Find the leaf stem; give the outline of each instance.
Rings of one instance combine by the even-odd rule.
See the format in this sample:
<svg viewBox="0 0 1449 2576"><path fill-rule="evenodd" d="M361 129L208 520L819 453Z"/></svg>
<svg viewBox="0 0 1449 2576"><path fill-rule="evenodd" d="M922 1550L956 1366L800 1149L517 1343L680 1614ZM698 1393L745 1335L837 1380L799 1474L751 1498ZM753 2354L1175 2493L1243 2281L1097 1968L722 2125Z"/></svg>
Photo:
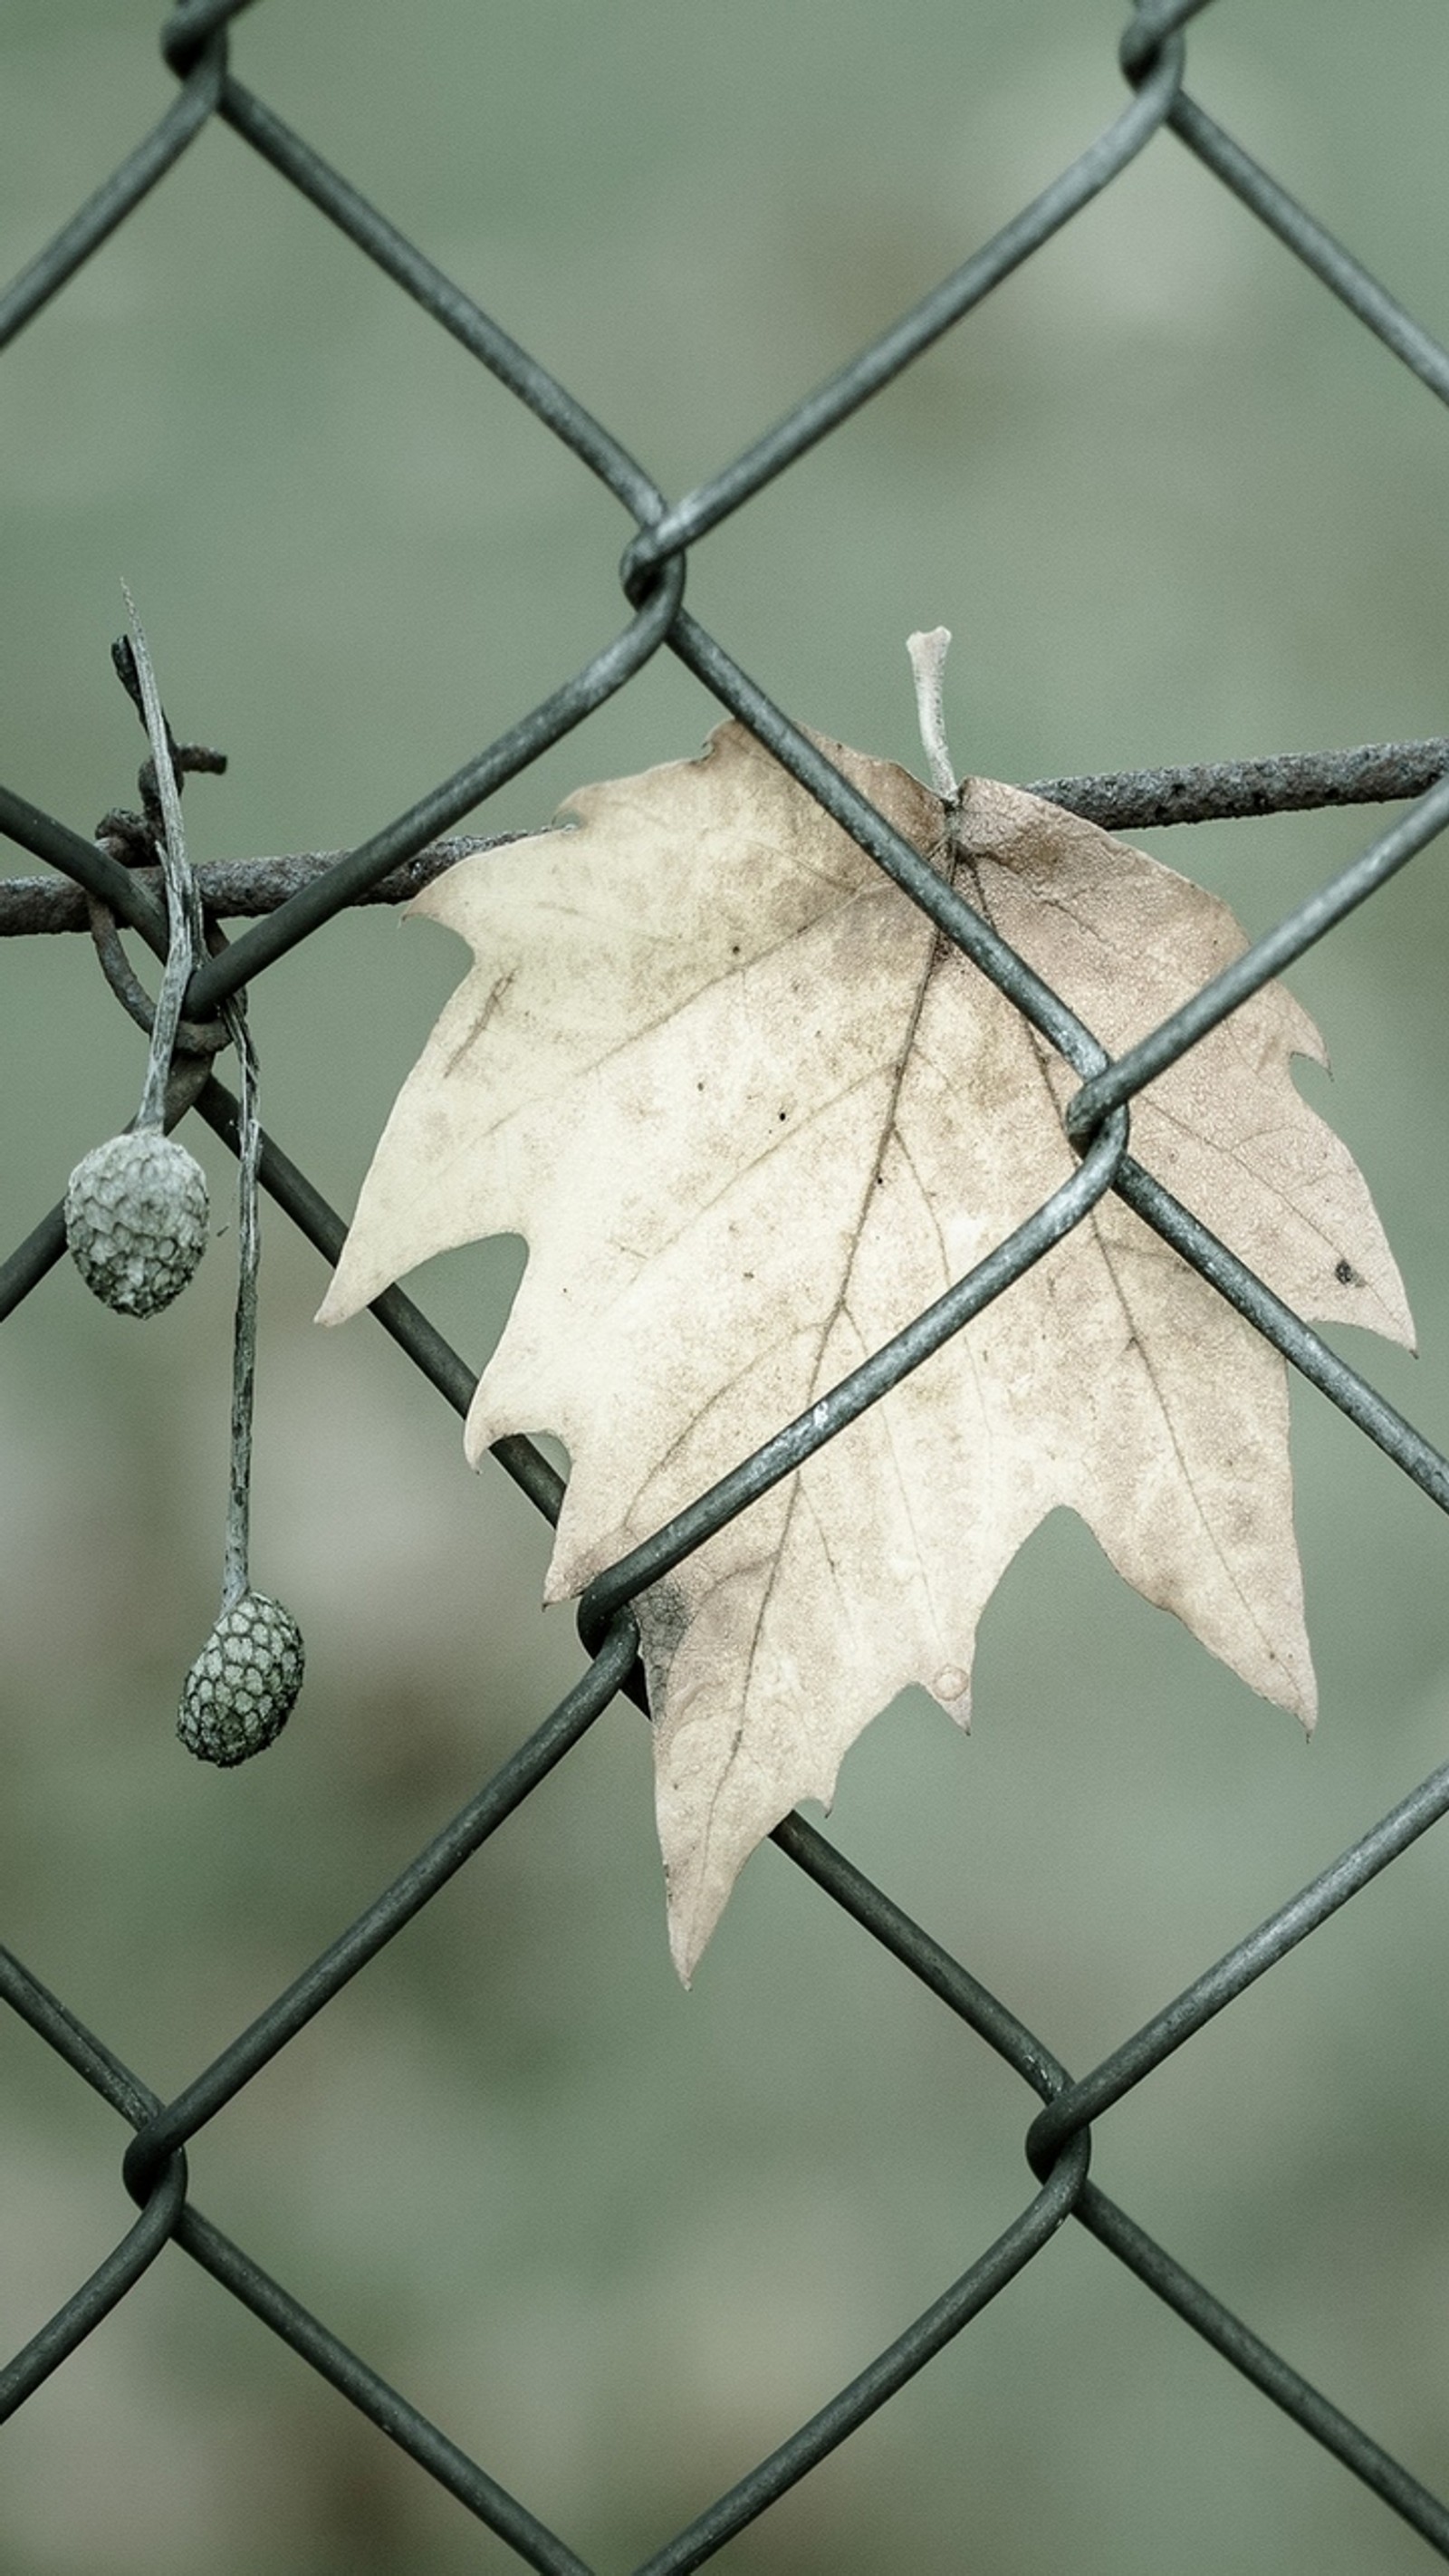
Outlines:
<svg viewBox="0 0 1449 2576"><path fill-rule="evenodd" d="M945 659L952 639L950 630L943 627L913 633L906 642L914 675L919 729L933 785L947 809L955 808L960 792L946 737L943 707L943 680Z"/></svg>

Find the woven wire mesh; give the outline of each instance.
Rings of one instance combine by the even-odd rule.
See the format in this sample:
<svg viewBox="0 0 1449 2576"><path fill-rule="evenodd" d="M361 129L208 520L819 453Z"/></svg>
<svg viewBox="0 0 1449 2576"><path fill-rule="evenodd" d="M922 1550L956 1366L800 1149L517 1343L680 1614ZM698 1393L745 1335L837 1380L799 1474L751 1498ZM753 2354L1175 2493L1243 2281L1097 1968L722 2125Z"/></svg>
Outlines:
<svg viewBox="0 0 1449 2576"><path fill-rule="evenodd" d="M198 2210L188 2193L185 2149L484 1845L623 1690L642 1700L630 1601L887 1390L1113 1189L1432 1501L1449 1505L1449 1462L1132 1157L1126 1115L1139 1091L1427 848L1449 820L1449 744L1429 740L1291 760L1038 781L1038 791L1115 829L1358 802L1413 800L1365 851L1119 1060L847 782L683 600L689 555L954 328L1169 129L1430 393L1449 400L1449 357L1186 91L1186 27L1208 0L1147 0L1122 39L1128 103L1106 131L1013 219L840 372L682 500L672 502L616 438L229 69L228 28L246 0L192 0L168 20L161 43L179 92L167 114L0 300L0 339L14 336L59 293L217 117L487 370L620 502L637 529L620 565L626 608L611 640L459 770L339 860L237 869L206 884L210 912L257 916L196 971L186 1005L196 1025L355 902L398 899L458 855L447 833L666 652L751 731L1071 1065L1082 1081L1066 1120L1081 1166L1062 1190L927 1316L591 1586L580 1614L588 1671L458 1814L264 2012L164 2102L9 1952L0 1957L8 2005L132 2128L123 2174L140 2214L128 2234L0 2373L0 2398L11 2413L65 2362L172 2243L268 2325L530 2567L581 2576L588 2562ZM790 1816L773 1838L790 1861L936 2001L1005 2061L1040 2103L1025 2133L1033 2183L1013 2221L826 2405L649 2557L638 2576L667 2576L704 2564L838 2447L1017 2279L1069 2217L1107 2248L1192 2329L1447 2558L1449 2509L1088 2178L1092 2125L1366 1885L1449 1808L1446 1764L1084 2075L1074 2077L1010 2009L801 1815ZM164 955L165 925L152 885L116 852L0 788L0 826L59 875L8 887L12 927L41 934L107 915ZM372 1311L453 1410L466 1412L475 1376L406 1294L391 1289ZM273 1137L266 1139L262 1185L321 1254L336 1259L346 1227ZM65 1248L59 1205L14 1252L0 1274L0 1313L36 1291ZM237 1102L199 1055L175 1100L236 1148ZM543 1515L557 1518L561 1478L533 1443L510 1437L494 1455Z"/></svg>

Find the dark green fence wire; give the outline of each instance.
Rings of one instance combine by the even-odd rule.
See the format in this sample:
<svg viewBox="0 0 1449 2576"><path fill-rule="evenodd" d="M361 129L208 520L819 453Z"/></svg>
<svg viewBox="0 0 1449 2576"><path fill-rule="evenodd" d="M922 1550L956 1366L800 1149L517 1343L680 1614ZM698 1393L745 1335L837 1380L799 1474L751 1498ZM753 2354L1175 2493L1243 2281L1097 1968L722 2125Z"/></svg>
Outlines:
<svg viewBox="0 0 1449 2576"><path fill-rule="evenodd" d="M619 500L637 528L621 562L624 622L587 664L421 801L350 853L200 871L210 914L255 918L196 971L186 1003L193 1024L349 904L400 899L476 843L438 839L666 650L678 656L1002 990L1082 1077L1066 1121L1083 1160L1075 1177L926 1316L591 1587L579 1617L591 1661L582 1679L451 1822L259 2018L164 2103L14 1957L0 1950L3 1999L132 2130L122 2171L141 2214L119 2245L0 2373L0 2413L18 2409L174 2241L532 2567L555 2576L592 2576L587 2563L202 2215L188 2196L185 2146L481 1847L623 1689L642 1701L631 1599L896 1382L1113 1188L1441 1506L1449 1509L1449 1463L1214 1238L1127 1150L1135 1093L1429 844L1449 821L1449 742L1414 743L1204 768L1037 782L1038 791L1115 829L1356 802L1415 801L1359 858L1116 1063L1071 1011L840 775L683 605L688 551L918 358L1169 127L1434 395L1449 402L1449 358L1340 244L1185 93L1186 26L1210 0L1141 0L1120 47L1129 100L1117 120L1036 199L854 360L694 492L672 503L610 433L229 70L228 29L248 0L184 0L161 34L179 94L165 117L0 298L0 344L31 320L219 115L511 391ZM841 2443L1008 2285L1068 2218L1079 2222L1227 2359L1449 2560L1449 2508L1266 2345L1088 2179L1091 2125L1449 1810L1447 1765L1087 2074L1074 2079L1003 2003L798 1814L772 1839L813 1883L1018 2074L1041 2105L1024 2134L1034 2187L1011 2226L827 2406L652 2554L636 2576L677 2576L704 2563ZM120 921L165 951L155 878L0 787L0 829L59 873L0 888L0 932L42 934ZM394 1288L371 1311L451 1407L466 1412L474 1375L408 1297ZM262 1157L262 1184L324 1258L336 1259L346 1226L270 1137ZM0 1315L35 1289L65 1248L58 1206L0 1268ZM237 1105L202 1055L183 1060L170 1110L196 1112L235 1149ZM528 1440L510 1437L493 1454L547 1518L558 1518L561 1479Z"/></svg>

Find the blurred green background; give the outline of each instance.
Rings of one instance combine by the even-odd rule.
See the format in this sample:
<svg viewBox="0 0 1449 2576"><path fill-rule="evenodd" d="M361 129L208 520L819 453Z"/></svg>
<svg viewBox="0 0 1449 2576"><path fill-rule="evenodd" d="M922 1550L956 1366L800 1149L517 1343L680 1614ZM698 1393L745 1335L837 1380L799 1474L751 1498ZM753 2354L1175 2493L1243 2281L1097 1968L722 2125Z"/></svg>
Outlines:
<svg viewBox="0 0 1449 2576"><path fill-rule="evenodd" d="M637 2560L831 2394L1003 2226L1027 2198L1024 2088L768 1850L753 1861L691 1995L668 1969L644 1725L620 1705L472 1867L196 2144L197 2200L601 2569ZM950 727L960 765L1014 778L1442 733L1449 425L1433 400L1165 134L1112 190L891 391L698 549L693 608L791 713L872 751L916 759L905 634L951 624ZM185 1760L171 1736L178 1683L214 1616L221 1546L232 1276L229 1232L178 1307L140 1334L57 1271L8 1326L0 1376L0 1936L163 2093L179 2086L351 1917L538 1719L581 1665L570 1614L539 1612L547 1533L499 1474L466 1472L457 1423L369 1323L315 1332L322 1267L275 1213L266 1225L253 1569L301 1618L310 1660L303 1706L268 1761L218 1777ZM0 371L1 776L82 831L133 792L142 739L107 663L131 581L176 725L232 757L187 797L195 857L345 846L404 807L578 667L618 624L622 514L538 424L219 125L10 350ZM802 0L798 6L269 0L236 27L234 67L680 491L706 476L994 229L1118 111L1120 11L1103 0ZM1442 1759L1449 1730L1442 1522L1319 1398L1295 1391L1298 1516L1324 1711L1313 1748L1112 1576L1082 1527L1058 1515L1022 1554L986 1619L971 1743L919 1696L883 1715L848 1762L831 1832L1079 2070L1088 2066ZM717 2563L761 2576L1217 2576L1417 2570L1425 2546L1071 2228L920 2380ZM1449 1850L1434 1836L1101 2124L1095 2171L1149 2228L1431 2485L1449 2483L1449 2216L1444 1962ZM179 2255L169 2256L9 2429L0 2516L4 2576L448 2576L517 2562ZM1443 121L1449 18L1422 0L1222 0L1191 29L1189 85L1441 336L1449 333ZM1423 1356L1342 1342L1433 1439L1449 1441L1444 852L1434 849L1294 973L1337 1068L1311 1090L1361 1159L1405 1272ZM268 1125L336 1204L350 1207L387 1108L463 961L445 934L373 911L339 921L263 978L253 1000ZM0 23L0 272L29 257L169 102L152 9L132 0L7 0ZM5 1249L135 1106L143 1049L73 938L8 946L1 1027ZM0 2021L0 2344L31 2334L128 2224L115 2118L9 2016ZM718 711L665 655L473 826L539 825L575 784L690 752ZM1378 827L1367 812L1162 834L1151 844L1265 927ZM432 1265L417 1293L475 1364L495 1341L524 1255L505 1241ZM198 1135L225 1211L230 1169Z"/></svg>

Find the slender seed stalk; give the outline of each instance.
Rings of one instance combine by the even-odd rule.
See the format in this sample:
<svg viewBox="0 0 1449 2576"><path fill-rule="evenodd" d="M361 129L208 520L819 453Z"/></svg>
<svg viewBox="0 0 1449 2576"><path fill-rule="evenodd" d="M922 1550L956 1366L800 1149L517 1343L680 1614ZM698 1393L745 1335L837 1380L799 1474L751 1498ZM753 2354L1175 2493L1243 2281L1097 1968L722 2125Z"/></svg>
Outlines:
<svg viewBox="0 0 1449 2576"><path fill-rule="evenodd" d="M199 894L187 854L171 741L144 634L131 594L123 581L130 631L131 648L164 823L160 852L169 923L168 954L155 1010L146 1078L134 1129L139 1132L162 1130L166 1089L186 987L205 947Z"/></svg>
<svg viewBox="0 0 1449 2576"><path fill-rule="evenodd" d="M222 1595L223 1616L249 1588L249 1505L256 1361L260 1240L258 1182L261 1136L257 1095L258 1065L241 998L228 1002L225 1013L239 1063L238 1282L234 1330L230 1462Z"/></svg>

